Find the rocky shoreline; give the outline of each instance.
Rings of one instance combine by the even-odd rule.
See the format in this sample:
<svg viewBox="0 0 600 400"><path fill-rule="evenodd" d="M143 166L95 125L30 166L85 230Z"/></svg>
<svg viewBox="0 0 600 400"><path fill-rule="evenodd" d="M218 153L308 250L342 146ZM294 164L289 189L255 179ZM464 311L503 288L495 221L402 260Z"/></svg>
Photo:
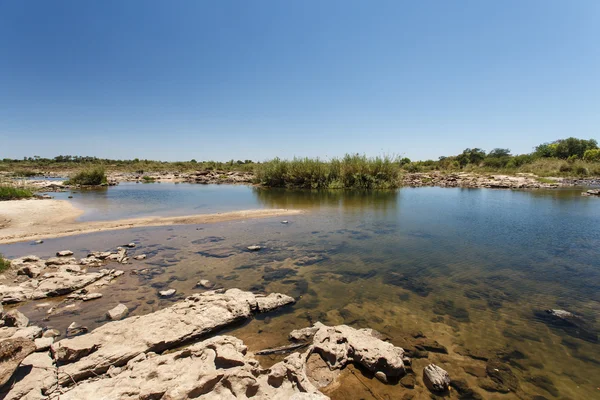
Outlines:
<svg viewBox="0 0 600 400"><path fill-rule="evenodd" d="M437 171L423 173L404 173L401 177L401 187L425 187L429 186L446 187L515 189L553 189L563 187L573 187L600 186L600 178L566 178L558 177L542 178L530 173L519 173L515 175L462 173L448 173ZM162 182L206 184L255 184L255 175L251 172L206 170L191 172L171 172L167 171L150 173L136 173L114 172L108 174L108 186L114 186L121 182L151 183ZM28 185L36 188L41 192L53 192L64 191L73 187L64 185L62 181L56 180L40 179L36 180L26 181ZM55 178L69 175L57 173L47 176L47 178Z"/></svg>

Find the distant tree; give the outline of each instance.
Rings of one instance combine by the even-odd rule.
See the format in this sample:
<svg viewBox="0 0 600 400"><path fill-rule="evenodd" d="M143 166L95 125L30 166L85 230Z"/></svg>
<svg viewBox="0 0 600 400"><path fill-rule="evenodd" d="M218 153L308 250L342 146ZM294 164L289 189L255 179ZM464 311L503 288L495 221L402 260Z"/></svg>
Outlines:
<svg viewBox="0 0 600 400"><path fill-rule="evenodd" d="M477 148L466 148L460 155L456 156L456 159L461 167L461 168L469 164L474 164L479 165L485 158L486 154L484 150Z"/></svg>
<svg viewBox="0 0 600 400"><path fill-rule="evenodd" d="M400 167L401 166L403 166L411 163L411 160L407 157L405 157L399 160Z"/></svg>
<svg viewBox="0 0 600 400"><path fill-rule="evenodd" d="M194 159L190 160L190 163L196 164L198 162Z"/></svg>
<svg viewBox="0 0 600 400"><path fill-rule="evenodd" d="M509 157L511 156L510 151L510 149L496 148L492 150L487 154L487 157L496 158Z"/></svg>
<svg viewBox="0 0 600 400"><path fill-rule="evenodd" d="M584 160L589 161L600 161L600 149L589 149L585 151L584 156Z"/></svg>
<svg viewBox="0 0 600 400"><path fill-rule="evenodd" d="M594 139L590 139L588 140L571 137L570 138L557 140L550 143L544 143L536 147L534 154L540 157L554 157L562 159L576 158L580 159L584 157L586 151L591 150L598 149L598 142Z"/></svg>

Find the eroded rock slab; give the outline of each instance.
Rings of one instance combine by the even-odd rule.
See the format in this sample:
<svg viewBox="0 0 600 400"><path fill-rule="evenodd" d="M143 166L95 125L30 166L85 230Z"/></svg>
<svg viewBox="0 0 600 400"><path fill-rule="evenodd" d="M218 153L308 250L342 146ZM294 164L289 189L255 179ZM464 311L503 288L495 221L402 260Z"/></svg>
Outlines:
<svg viewBox="0 0 600 400"><path fill-rule="evenodd" d="M296 381L296 376L289 371L285 362L277 364L269 370L262 369L257 361L247 354L247 349L241 340L228 336L217 336L177 352L164 355L157 355L153 353L141 354L130 361L121 368L113 368L105 379L91 380L80 383L60 396L62 400L70 400L90 398L115 399L188 399L195 398L220 399L250 398L259 399L326 399L327 397L319 393L314 386L300 386Z"/></svg>
<svg viewBox="0 0 600 400"><path fill-rule="evenodd" d="M60 368L70 377L61 379L61 384L67 384L70 378L76 381L98 374L106 372L110 366L122 366L135 357L143 353L155 352L159 353L199 338L226 326L248 318L254 313L268 311L286 304L294 303L294 299L288 296L273 294L266 297L259 297L249 292L245 292L238 289L231 289L225 292L213 291L193 295L169 307L144 316L136 316L106 324L85 335L59 341L52 345L51 350L57 360L64 365ZM276 297L277 301L265 300Z"/></svg>

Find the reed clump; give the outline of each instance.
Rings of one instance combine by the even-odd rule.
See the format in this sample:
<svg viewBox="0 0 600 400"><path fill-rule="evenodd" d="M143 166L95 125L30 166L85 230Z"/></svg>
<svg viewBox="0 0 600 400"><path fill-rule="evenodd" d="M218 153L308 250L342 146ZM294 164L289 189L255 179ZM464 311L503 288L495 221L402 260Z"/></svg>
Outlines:
<svg viewBox="0 0 600 400"><path fill-rule="evenodd" d="M397 161L388 156L370 158L364 155L347 155L342 158L334 158L328 161L310 158L295 158L291 160L282 160L278 158L255 165L256 182L264 186L271 187L305 188L316 189L389 189L398 187L400 183L400 167Z"/></svg>
<svg viewBox="0 0 600 400"><path fill-rule="evenodd" d="M0 200L15 200L20 199L29 198L33 196L33 192L29 189L11 186L6 185L2 185L0 188Z"/></svg>
<svg viewBox="0 0 600 400"><path fill-rule="evenodd" d="M64 183L68 185L93 186L103 185L107 184L107 179L105 171L103 167L93 167L80 171L72 176L71 176L69 180Z"/></svg>

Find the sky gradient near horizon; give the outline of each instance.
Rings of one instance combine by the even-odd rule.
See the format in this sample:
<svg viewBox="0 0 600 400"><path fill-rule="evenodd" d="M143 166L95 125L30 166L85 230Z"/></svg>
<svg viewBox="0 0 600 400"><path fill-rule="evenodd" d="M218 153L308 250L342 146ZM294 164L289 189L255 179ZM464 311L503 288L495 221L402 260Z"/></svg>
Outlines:
<svg viewBox="0 0 600 400"><path fill-rule="evenodd" d="M527 153L540 143L570 136L600 139L600 0L408 1L303 0L299 1L159 1L149 0L63 1L5 0L0 3L0 158L21 158L25 156L87 155L113 159L212 160L339 156L348 153L403 155L413 159L432 159L461 152L465 147L509 148L515 153Z"/></svg>

